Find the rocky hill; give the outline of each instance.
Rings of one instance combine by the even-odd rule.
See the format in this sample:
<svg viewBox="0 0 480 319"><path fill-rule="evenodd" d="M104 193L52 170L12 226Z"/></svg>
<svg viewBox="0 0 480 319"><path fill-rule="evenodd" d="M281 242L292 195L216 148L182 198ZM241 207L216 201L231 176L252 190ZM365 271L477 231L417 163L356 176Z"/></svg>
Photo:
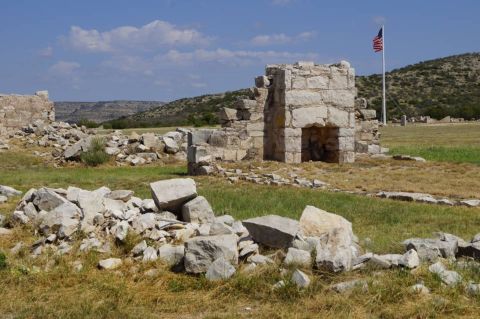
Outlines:
<svg viewBox="0 0 480 319"><path fill-rule="evenodd" d="M56 119L59 121L63 121L73 123L77 123L81 120L87 120L99 123L115 119L123 116L127 116L146 111L150 109L162 106L165 103L156 101L127 101L120 100L116 101L84 102L55 102Z"/></svg>
<svg viewBox="0 0 480 319"><path fill-rule="evenodd" d="M217 124L218 120L216 114L222 107L230 107L240 98L247 98L250 94L250 89L242 89L235 91L222 93L205 95L189 98L185 98L173 101L152 109L132 115L124 117L104 124L111 125L115 128L137 127L160 126L191 125L208 125Z"/></svg>
<svg viewBox="0 0 480 319"><path fill-rule="evenodd" d="M389 118L398 117L404 114L409 116L426 115L439 119L448 115L467 119L480 118L480 53L470 53L422 62L387 72L387 82ZM222 107L230 107L237 98L244 98L250 94L248 88L236 91L181 99L132 115L126 116L108 123L119 128L145 126L166 126L192 124L197 125L217 123L216 112ZM358 91L358 96L367 98L369 106L380 111L381 105L381 75L376 74L367 76L358 76L356 80Z"/></svg>
<svg viewBox="0 0 480 319"><path fill-rule="evenodd" d="M422 62L393 70L386 74L387 82L387 104L389 111L389 116L398 116L405 114L409 116L422 115L429 115L438 119L442 118L448 115L467 119L480 118L480 53L468 53ZM368 76L358 76L356 82L359 96L367 98L370 106L380 110L381 104L381 75L376 74Z"/></svg>

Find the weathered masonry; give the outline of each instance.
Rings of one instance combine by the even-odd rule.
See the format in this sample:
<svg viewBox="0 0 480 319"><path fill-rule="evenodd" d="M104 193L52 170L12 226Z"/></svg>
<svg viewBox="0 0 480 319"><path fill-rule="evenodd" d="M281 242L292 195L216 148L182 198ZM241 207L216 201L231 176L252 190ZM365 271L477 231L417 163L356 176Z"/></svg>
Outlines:
<svg viewBox="0 0 480 319"><path fill-rule="evenodd" d="M337 163L350 163L355 161L355 153L380 153L378 126L375 110L367 110L365 99L356 99L355 76L354 70L348 62L343 61L337 64L327 65L318 65L311 62L298 62L292 65L281 64L267 66L265 75L256 77L251 99L238 100L235 109L225 108L219 113L222 128L217 130L207 129L198 130L190 134L188 151L189 171L193 174L202 174L211 169L210 164L215 161L272 160L290 163L298 163L306 161L321 161Z"/></svg>
<svg viewBox="0 0 480 319"><path fill-rule="evenodd" d="M41 120L47 123L49 123L55 120L54 104L48 99L48 91L39 91L32 95L4 95L0 94L0 136L10 134L21 128L30 124L37 120Z"/></svg>

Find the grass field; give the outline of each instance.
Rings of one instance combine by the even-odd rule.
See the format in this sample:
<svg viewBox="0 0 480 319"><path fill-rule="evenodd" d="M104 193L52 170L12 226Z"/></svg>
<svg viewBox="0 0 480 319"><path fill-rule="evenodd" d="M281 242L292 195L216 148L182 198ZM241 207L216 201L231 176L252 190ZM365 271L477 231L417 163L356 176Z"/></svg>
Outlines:
<svg viewBox="0 0 480 319"><path fill-rule="evenodd" d="M0 272L0 318L264 318L438 318L453 317L476 318L480 309L480 298L467 295L463 286L449 288L441 285L439 278L429 273L425 266L414 271L369 269L334 275L317 271L312 271L313 284L302 292L289 283L284 288L273 291L271 286L281 278L278 269L271 267L260 269L252 275L237 274L230 281L215 283L206 282L205 278L172 273L159 263L142 264L126 262L119 272L98 271L95 264L106 256L93 253L82 255L73 254L61 258L48 254L36 259L29 258L28 253L13 257L8 250L21 239L29 245L39 238L30 229L17 227L12 237L0 237L0 251L6 252L9 268ZM349 219L364 248L379 253L401 252L400 242L409 237L427 237L438 231L450 232L468 239L480 231L480 209L438 206L380 199L355 195L289 187L264 186L241 183L233 185L214 177L195 177L200 194L206 196L217 214L230 214L239 219L266 214L277 214L298 219L305 205L313 205L341 215ZM95 168L78 167L54 168L26 153L0 153L0 184L9 185L24 191L34 186L65 187L72 185L89 189L94 189L104 185L114 189L133 189L139 197L150 197L148 184L153 181L184 176L186 172L185 166L112 167L108 165ZM467 178L471 171L478 174L477 164L431 163L421 167L419 163L399 163L375 164L371 162L359 162L356 167L325 164L320 169L329 171L346 186L354 176L359 175L357 182L368 185L375 182L379 173L389 166L397 174L393 182L414 185L416 180L410 178L412 173L426 171L417 177L417 183L426 186L440 182L438 189L451 188L451 193L467 193L467 187L476 187L477 175ZM360 277L369 281L370 287L367 292L355 291L349 295L342 295L329 291L330 284ZM409 147L408 139L398 130L411 128L389 128L384 129L385 143L391 147ZM422 144L424 140L436 141L436 137L429 137L432 131L412 127L409 133L413 142L415 134L425 134L423 140L418 142L418 147L424 147L436 142ZM480 268L456 269L465 279L480 282ZM422 281L432 290L430 295L420 296L409 291L408 287ZM11 215L16 203L16 199L0 206L0 213ZM85 270L75 273L69 263L75 260L83 260ZM144 270L159 268L159 273L152 277L144 276ZM448 184L445 180L434 177L444 171L450 179L457 179ZM124 257L124 250L119 246L111 254ZM307 175L312 170L307 164L302 167ZM357 174L358 168L363 168L365 175ZM447 128L448 134L453 140L454 134ZM478 132L470 132L472 141ZM449 143L438 145L448 148ZM471 194L479 194L478 188Z"/></svg>
<svg viewBox="0 0 480 319"><path fill-rule="evenodd" d="M393 126L388 126L381 129L382 139L382 143L385 147L389 147L392 154L406 154L425 157L427 160L461 163L469 163L480 164L480 123L466 123L464 124L410 125L405 127Z"/></svg>

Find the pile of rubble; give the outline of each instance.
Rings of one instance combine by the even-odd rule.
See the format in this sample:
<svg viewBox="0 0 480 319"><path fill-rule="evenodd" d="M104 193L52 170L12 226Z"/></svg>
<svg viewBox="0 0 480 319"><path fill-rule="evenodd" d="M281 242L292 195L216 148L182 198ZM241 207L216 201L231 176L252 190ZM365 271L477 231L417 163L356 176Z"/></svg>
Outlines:
<svg viewBox="0 0 480 319"><path fill-rule="evenodd" d="M179 128L175 131L169 132L164 135L157 135L153 133L146 133L141 135L133 133L128 136L119 131L103 136L97 135L96 129L88 129L84 126L80 126L63 122L54 122L47 124L40 120L38 120L16 132L13 137L18 139L28 145L32 145L52 148L51 152L40 152L36 151L35 154L44 157L51 156L57 164L63 164L69 161L75 161L80 159L81 154L89 149L92 139L97 137L104 138L106 146L105 149L108 155L115 156L116 161L119 165L128 164L135 166L150 163L157 160L171 156L178 160L186 160L187 135L190 130Z"/></svg>
<svg viewBox="0 0 480 319"><path fill-rule="evenodd" d="M11 187L3 185L0 185L0 204L4 203L11 197L17 196L22 194L21 192Z"/></svg>
<svg viewBox="0 0 480 319"><path fill-rule="evenodd" d="M142 199L134 196L133 190L110 190L106 186L90 192L73 186L63 189L42 188L29 190L22 198L13 214L9 227L18 223L32 225L41 238L29 248L34 258L49 250L59 255L71 253L80 232L88 236L81 241L78 251L83 252L92 250L109 255L114 241L120 244L132 238L140 238L128 256L133 260L146 262L160 260L177 270L192 274L204 274L208 280L224 280L234 275L236 271L249 272L261 265L276 264L296 269L290 280L300 287L307 287L311 280L304 271L313 268L336 272L349 271L365 267L384 268L400 267L411 269L418 267L421 262L436 262L443 258L466 256L480 259L480 234L468 243L453 235L442 233L435 239L409 239L404 242L406 253L380 255L362 252L358 239L352 231L352 224L344 218L312 206L306 206L299 221L276 215L263 216L239 221L228 215L216 216L206 198L197 195L195 182L189 178L158 181L150 184L152 199ZM448 285L461 280L460 275L432 265ZM103 269L114 269L123 264L123 259L112 257L100 261L98 268ZM12 248L12 254L17 252L25 246L21 241ZM8 235L12 230L0 227L0 235ZM335 290L345 290L353 284L344 283ZM261 252L273 250L273 254L265 255ZM286 282L278 282L274 287L281 287ZM74 267L81 268L80 260ZM138 236L129 236L130 232Z"/></svg>

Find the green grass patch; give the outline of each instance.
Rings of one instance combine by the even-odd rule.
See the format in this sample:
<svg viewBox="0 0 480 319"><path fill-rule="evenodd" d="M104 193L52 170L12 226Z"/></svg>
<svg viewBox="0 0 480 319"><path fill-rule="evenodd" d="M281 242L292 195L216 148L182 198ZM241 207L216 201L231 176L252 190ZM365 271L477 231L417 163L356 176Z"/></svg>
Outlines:
<svg viewBox="0 0 480 319"><path fill-rule="evenodd" d="M471 163L480 165L480 147L473 147L463 146L459 147L437 146L433 146L414 145L410 146L396 146L390 148L390 154L406 154L414 156L421 156L428 160L435 161L458 163Z"/></svg>

